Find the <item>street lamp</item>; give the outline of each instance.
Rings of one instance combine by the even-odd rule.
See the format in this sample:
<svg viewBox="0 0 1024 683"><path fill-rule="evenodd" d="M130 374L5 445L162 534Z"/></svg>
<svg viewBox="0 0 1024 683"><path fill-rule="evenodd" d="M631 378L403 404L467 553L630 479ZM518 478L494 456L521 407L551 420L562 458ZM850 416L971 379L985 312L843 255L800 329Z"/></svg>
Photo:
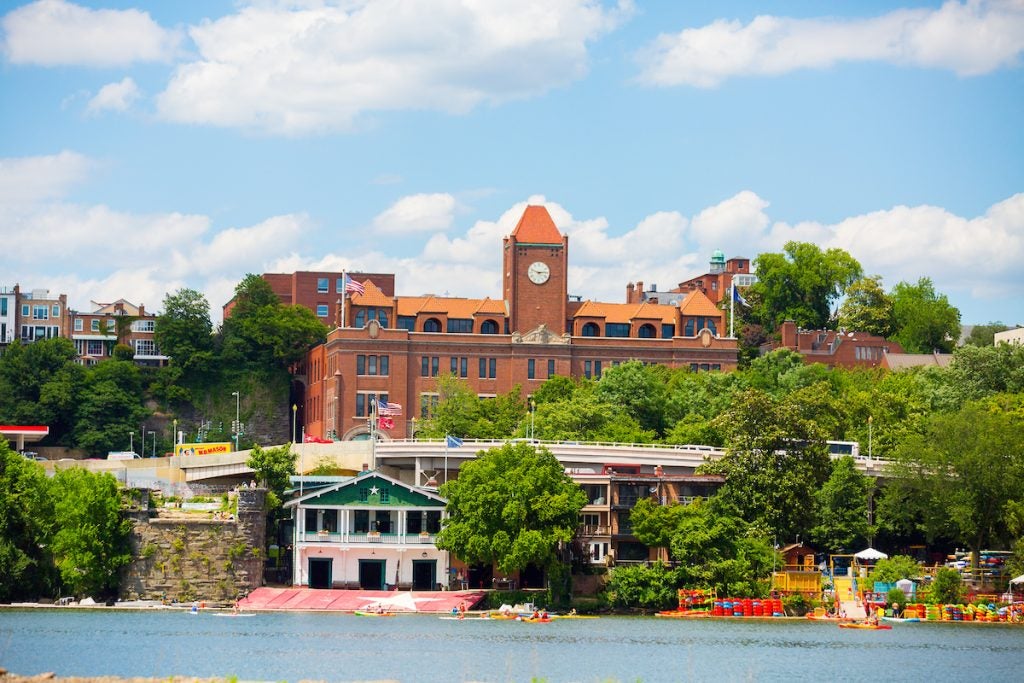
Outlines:
<svg viewBox="0 0 1024 683"><path fill-rule="evenodd" d="M297 421L297 404L293 404L292 408L293 414L292 442L294 445L296 441Z"/></svg>
<svg viewBox="0 0 1024 683"><path fill-rule="evenodd" d="M130 431L129 433L130 439L130 447L129 451L134 452L133 439L134 431Z"/></svg>
<svg viewBox="0 0 1024 683"><path fill-rule="evenodd" d="M239 431L240 423L239 425L240 413L239 409L240 405L240 396L238 391L236 391L231 393L236 399L236 417L234 427L234 431L235 451L239 451Z"/></svg>
<svg viewBox="0 0 1024 683"><path fill-rule="evenodd" d="M152 446L151 457L156 457L155 455L156 437L156 431L151 431L150 433L152 436Z"/></svg>
<svg viewBox="0 0 1024 683"><path fill-rule="evenodd" d="M535 402L531 396L530 401L530 436L531 442L534 438L535 431L534 428L534 424Z"/></svg>
<svg viewBox="0 0 1024 683"><path fill-rule="evenodd" d="M869 450L868 457L869 463L872 459L872 436L873 417L869 415L868 419L869 435Z"/></svg>

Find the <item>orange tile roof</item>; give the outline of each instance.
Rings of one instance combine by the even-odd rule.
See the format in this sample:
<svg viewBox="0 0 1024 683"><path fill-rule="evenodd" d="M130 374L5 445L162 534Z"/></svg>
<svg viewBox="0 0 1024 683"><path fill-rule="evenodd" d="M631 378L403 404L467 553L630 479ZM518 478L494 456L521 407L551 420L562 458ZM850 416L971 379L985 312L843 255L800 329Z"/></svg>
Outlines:
<svg viewBox="0 0 1024 683"><path fill-rule="evenodd" d="M576 312L573 318L584 318L588 317L603 318L606 322L619 323L630 323L637 320L659 320L663 323L670 324L675 322L676 310L674 306L647 303L637 304L633 303L627 304L596 302L587 300Z"/></svg>
<svg viewBox="0 0 1024 683"><path fill-rule="evenodd" d="M682 315L686 316L723 317L724 313L700 290L694 290L678 305Z"/></svg>
<svg viewBox="0 0 1024 683"><path fill-rule="evenodd" d="M518 242L541 244L554 244L561 245L563 240L548 211L544 206L528 205L512 233Z"/></svg>
<svg viewBox="0 0 1024 683"><path fill-rule="evenodd" d="M430 296L424 297L397 297L397 315L406 316L415 316L422 313L444 314L451 318L469 319L478 314L488 314L504 317L506 313L503 301L493 300L488 297L483 299L473 299Z"/></svg>
<svg viewBox="0 0 1024 683"><path fill-rule="evenodd" d="M370 280L366 280L363 284L364 288L364 294L353 293L351 300L354 305L365 306L390 307L395 303L392 299L383 293L381 289Z"/></svg>

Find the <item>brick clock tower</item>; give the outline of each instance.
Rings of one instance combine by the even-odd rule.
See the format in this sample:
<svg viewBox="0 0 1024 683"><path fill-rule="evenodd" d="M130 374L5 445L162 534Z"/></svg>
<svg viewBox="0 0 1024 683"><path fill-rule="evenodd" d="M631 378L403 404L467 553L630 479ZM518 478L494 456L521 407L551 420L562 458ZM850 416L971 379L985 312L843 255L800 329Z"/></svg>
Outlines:
<svg viewBox="0 0 1024 683"><path fill-rule="evenodd" d="M543 324L547 329L559 335L566 333L567 307L567 266L568 238L559 232L546 208L532 205L527 207L512 233L503 240L503 293L509 314L509 332L526 334Z"/></svg>

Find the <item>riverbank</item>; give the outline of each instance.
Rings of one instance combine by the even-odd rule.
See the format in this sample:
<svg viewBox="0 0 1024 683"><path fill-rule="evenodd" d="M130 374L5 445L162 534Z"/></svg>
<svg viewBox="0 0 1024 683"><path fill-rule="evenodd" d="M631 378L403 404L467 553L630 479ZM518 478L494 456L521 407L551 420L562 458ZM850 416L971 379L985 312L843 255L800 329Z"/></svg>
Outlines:
<svg viewBox="0 0 1024 683"><path fill-rule="evenodd" d="M54 673L49 672L32 675L24 675L12 673L0 668L0 683L239 683L238 679L218 678L199 678L178 676L167 678L124 678L113 676L89 677L58 677Z"/></svg>

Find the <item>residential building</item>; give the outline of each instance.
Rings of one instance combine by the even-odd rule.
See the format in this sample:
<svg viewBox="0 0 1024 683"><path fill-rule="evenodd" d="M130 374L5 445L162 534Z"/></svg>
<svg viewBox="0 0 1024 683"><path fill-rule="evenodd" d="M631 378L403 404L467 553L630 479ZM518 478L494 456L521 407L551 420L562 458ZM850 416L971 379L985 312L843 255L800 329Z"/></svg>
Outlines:
<svg viewBox="0 0 1024 683"><path fill-rule="evenodd" d="M1020 345L1024 344L1024 327L1016 327L1016 328L995 333L994 338L994 343L998 345L1001 343L1011 343Z"/></svg>
<svg viewBox="0 0 1024 683"><path fill-rule="evenodd" d="M71 312L71 337L75 344L80 363L90 365L112 357L114 348L119 343L132 347L135 363L144 366L165 366L169 357L160 353L155 341L156 315L146 311L144 305L135 305L123 298L111 303L91 302L91 313Z"/></svg>
<svg viewBox="0 0 1024 683"><path fill-rule="evenodd" d="M66 294L60 294L54 298L47 289L35 289L28 292L21 291L19 285L13 287L16 306L16 325L21 343L29 343L37 340L68 336L70 328L70 320Z"/></svg>
<svg viewBox="0 0 1024 683"><path fill-rule="evenodd" d="M512 233L503 239L503 299L428 296L395 296L370 277L361 282L363 291L342 297L336 325L325 344L312 350L297 371L300 390L292 399L303 409L299 420L308 436L346 439L366 438L374 403L382 401L404 406L388 435L400 439L412 430L411 417L427 418L438 401L437 376L450 373L466 381L481 398L492 397L519 387L528 396L552 375L599 378L605 369L632 359L699 371L736 369L737 341L726 336L724 315L701 289L692 289L677 304L638 302L619 304L580 300L568 296L568 237L560 233L544 206L528 206Z"/></svg>
<svg viewBox="0 0 1024 683"><path fill-rule="evenodd" d="M953 354L944 354L935 352L930 354L918 354L896 353L886 354L883 359L882 366L890 370L896 371L916 367L939 367L943 368L948 367L953 358Z"/></svg>
<svg viewBox="0 0 1024 683"><path fill-rule="evenodd" d="M297 271L289 274L267 273L261 275L284 305L300 305L310 310L325 324L335 327L340 324L336 317L339 312L339 303L345 293L345 276L359 283L369 280L388 297L393 297L395 276L391 274L352 272L347 273L331 271ZM235 303L233 299L223 306L223 315L225 319L229 317Z"/></svg>
<svg viewBox="0 0 1024 683"><path fill-rule="evenodd" d="M903 354L903 349L899 344L869 333L840 330L807 330L798 328L793 321L786 321L779 328L780 339L764 345L761 350L767 352L781 348L787 348L800 354L806 364L819 363L832 367L852 368L857 367L878 367L883 365L885 357L890 354Z"/></svg>
<svg viewBox="0 0 1024 683"><path fill-rule="evenodd" d="M0 349L13 342L18 329L17 322L17 301L16 288L12 287L0 287Z"/></svg>

